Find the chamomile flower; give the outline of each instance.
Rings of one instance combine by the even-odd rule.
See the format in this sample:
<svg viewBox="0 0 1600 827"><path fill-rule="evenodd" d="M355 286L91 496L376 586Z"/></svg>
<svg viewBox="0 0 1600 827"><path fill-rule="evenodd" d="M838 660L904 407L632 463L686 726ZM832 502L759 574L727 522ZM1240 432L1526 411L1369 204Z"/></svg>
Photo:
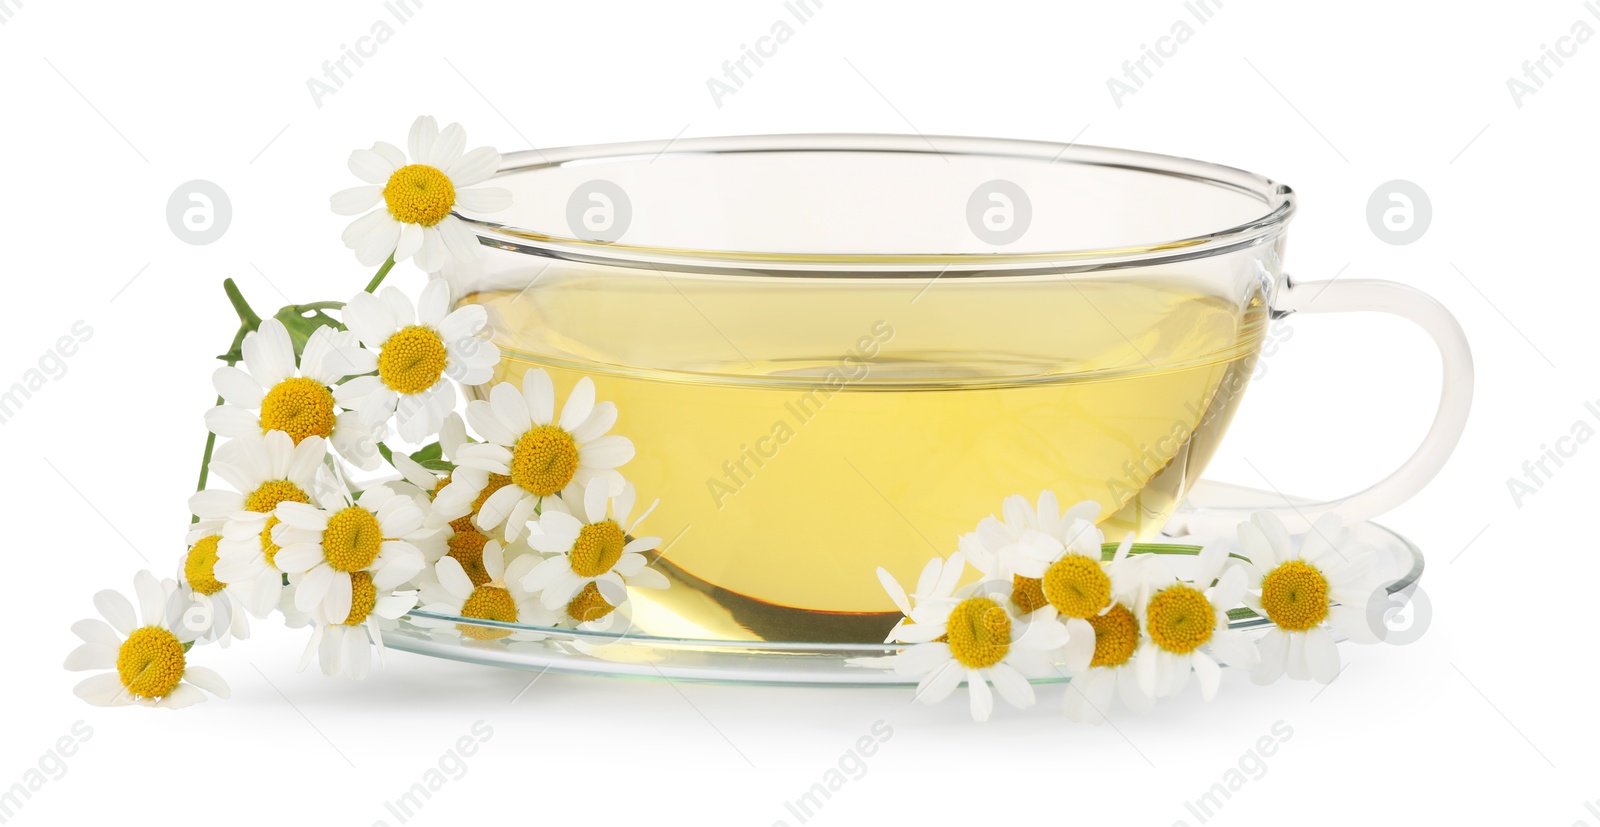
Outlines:
<svg viewBox="0 0 1600 827"><path fill-rule="evenodd" d="M915 699L931 704L947 698L964 679L968 685L970 710L974 720L985 721L992 715L994 691L1016 708L1028 708L1036 700L1028 678L1048 675L1053 667L1052 652L1067 642L1067 629L1054 620L1054 610L1046 605L1024 620L1016 619L1006 608L1010 595L963 589L955 596L960 598L923 603L912 623L901 627L899 637L912 644L899 653L870 664L894 669L898 675L921 678Z"/></svg>
<svg viewBox="0 0 1600 827"><path fill-rule="evenodd" d="M655 502L636 519L631 519L637 493L629 482L614 499L608 496L605 479L592 479L580 499L566 494L568 512L551 509L544 512L527 540L534 550L550 555L530 571L522 581L523 588L538 593L545 608L562 610L568 618L578 622L598 620L625 602L629 587L665 589L670 585L663 574L647 566L646 552L660 545L660 538L635 536L638 527L655 507Z"/></svg>
<svg viewBox="0 0 1600 827"><path fill-rule="evenodd" d="M115 706L132 704L177 709L207 700L204 691L226 699L230 690L220 675L210 669L189 664L186 644L195 638L181 623L175 630L168 622L168 605L177 585L174 581L158 581L148 571L140 571L134 579L140 615L123 595L113 590L100 591L93 600L103 619L84 619L73 624L72 631L84 642L67 656L64 666L71 671L110 670L81 681L74 689L75 695L96 706Z"/></svg>
<svg viewBox="0 0 1600 827"><path fill-rule="evenodd" d="M388 487L411 498L422 508L431 512L434 499L452 480L452 472L447 470L435 470L425 467L402 452L393 452L391 463L401 475L401 479L383 483ZM454 459L456 450L469 441L462 416L453 411L445 416L438 432L438 442L440 449L440 458L448 463ZM430 512L428 525L436 525Z"/></svg>
<svg viewBox="0 0 1600 827"><path fill-rule="evenodd" d="M934 557L925 565L917 580L912 593L908 594L885 568L879 567L877 573L878 579L893 603L901 612L903 616L890 631L884 642L899 642L901 630L912 621L913 616L923 604L950 599L954 592L964 571L965 565L964 553L957 551L948 558Z"/></svg>
<svg viewBox="0 0 1600 827"><path fill-rule="evenodd" d="M481 584L474 584L454 557L443 557L433 566L434 577L422 585L422 609L432 613L521 625L550 626L557 620L557 613L542 606L537 598L521 585L529 569L538 562L538 554L524 554L513 559L508 570L504 549L498 540L489 540L481 557L490 579ZM478 641L491 641L509 638L513 640L531 640L543 638L537 633L463 623L445 623L429 618L414 618L419 625L438 627Z"/></svg>
<svg viewBox="0 0 1600 827"><path fill-rule="evenodd" d="M326 442L320 437L310 436L295 444L287 433L273 430L260 439L234 439L218 449L209 469L232 485L235 490L207 489L190 496L190 511L204 520L220 520L222 525L214 574L239 595L250 614L265 618L277 604L282 587L282 571L275 562L279 546L272 540L272 531L279 523L275 510L283 502L309 503L321 488L319 473L326 455Z"/></svg>
<svg viewBox="0 0 1600 827"><path fill-rule="evenodd" d="M341 619L329 618L326 601L313 605L308 614L313 631L298 666L302 672L315 654L325 675L363 679L371 669L374 649L381 664L383 651L382 624L399 618L415 607L419 596L416 590L395 591L378 589L371 574L365 571L351 572L352 598L348 614Z"/></svg>
<svg viewBox="0 0 1600 827"><path fill-rule="evenodd" d="M1046 563L1059 555L1069 529L1078 529L1085 520L1091 525L1099 512L1098 504L1091 502L1081 503L1062 515L1053 492L1043 491L1034 507L1018 494L1004 499L1001 518L990 516L980 521L977 530L962 537L958 544L971 564L987 577L1008 578L1014 577L1035 578L1041 577Z"/></svg>
<svg viewBox="0 0 1600 827"><path fill-rule="evenodd" d="M488 533L504 524L506 540L516 540L542 505L563 509L564 503L552 495L563 493L577 499L593 479L604 481L608 495L620 495L625 482L616 468L634 457L634 445L625 437L606 434L618 418L613 402L596 402L594 384L587 376L578 381L556 420L555 397L551 376L542 369L531 369L523 375L521 392L507 382L492 386L488 400L473 400L467 407L467 422L487 441L460 447L457 466L505 476L509 481L488 497L479 510L477 526Z"/></svg>
<svg viewBox="0 0 1600 827"><path fill-rule="evenodd" d="M423 290L416 308L399 289L384 286L378 295L358 293L345 305L341 317L364 348L356 373L368 373L375 365L376 375L361 375L342 384L334 395L341 406L359 411L363 423L373 428L395 417L401 438L416 443L439 431L455 403L455 387L448 379L469 386L489 381L500 356L497 346L479 336L488 318L482 305L467 305L451 311L448 282L431 280Z"/></svg>
<svg viewBox="0 0 1600 827"><path fill-rule="evenodd" d="M354 412L334 410L342 377L372 370L349 370L350 360L362 358L356 335L325 326L317 329L309 336L298 364L288 332L278 319L267 319L240 343L245 367L223 366L214 371L213 382L224 403L207 411L205 418L208 429L222 438L260 438L269 431L283 431L297 444L312 436L326 439L341 456L366 471L376 468L381 458L376 449L378 434Z"/></svg>
<svg viewBox="0 0 1600 827"><path fill-rule="evenodd" d="M350 155L349 169L366 184L338 192L329 200L333 211L341 215L363 215L347 227L342 238L364 266L378 266L392 254L397 262L414 257L420 269L433 274L451 260L470 261L477 257L478 240L451 211L459 209L475 213L497 212L511 206L509 189L473 186L490 178L500 166L500 154L488 146L465 152L466 135L460 124L451 124L441 131L430 115L415 120L409 135L410 163L400 149L386 142L377 142L369 150L357 150Z"/></svg>
<svg viewBox="0 0 1600 827"><path fill-rule="evenodd" d="M241 600L236 600L227 583L220 579L215 571L219 559L218 547L222 539L223 520L214 519L195 522L188 534L189 547L179 561L178 586L186 592L191 602L197 604L195 616L205 619L209 625L195 631L202 635L214 632L214 639L224 648L234 639L247 639L249 635L248 614Z"/></svg>
<svg viewBox="0 0 1600 827"><path fill-rule="evenodd" d="M1378 555L1358 541L1337 515L1327 515L1317 521L1297 549L1281 519L1269 512L1258 512L1238 527L1238 540L1254 565L1243 603L1274 624L1259 641L1261 662L1251 674L1256 683L1269 683L1286 673L1293 679L1311 679L1327 684L1340 672L1340 659L1333 635L1337 633L1357 643L1374 643L1379 640L1367 617L1367 603L1379 584Z"/></svg>
<svg viewBox="0 0 1600 827"><path fill-rule="evenodd" d="M272 534L279 547L275 562L296 586L295 603L302 612L321 606L324 618L346 618L351 615L358 585L365 582L379 593L393 591L425 568L424 554L417 545L435 542L435 534L423 528L424 513L410 499L383 486L369 488L352 502L345 492L333 492L321 498L321 506L285 501L276 512L282 523Z"/></svg>
<svg viewBox="0 0 1600 827"><path fill-rule="evenodd" d="M1103 560L1102 548L1104 539L1101 531L1086 521L1075 520L1071 528L1073 536L1037 579L1017 578L1013 598L1021 611L1031 612L1047 605L1055 610L1072 637L1063 653L1065 669L1074 673L1088 669L1096 648L1096 626L1093 621L1113 610L1115 596L1110 568ZM1125 554L1132 544L1131 533L1117 550Z"/></svg>
<svg viewBox="0 0 1600 827"><path fill-rule="evenodd" d="M1063 703L1065 714L1070 720L1097 724L1103 722L1115 696L1119 696L1126 707L1136 710L1144 710L1152 707L1152 698L1140 688L1136 662L1141 641L1141 631L1137 615L1130 607L1120 602L1114 602L1103 612L1086 620L1094 628L1092 658L1083 668L1072 672Z"/></svg>
<svg viewBox="0 0 1600 827"><path fill-rule="evenodd" d="M1238 604L1244 593L1248 576L1242 567L1230 564L1226 545L1212 542L1202 549L1196 560L1193 582L1182 582L1169 575L1165 585L1155 589L1139 607L1139 623L1146 635L1138 653L1136 672L1141 691L1154 698L1178 694L1187 684L1191 670L1197 676L1204 699L1213 699L1221 680L1219 662L1235 667L1253 670L1260 661L1254 642L1238 631L1230 629L1226 610Z"/></svg>

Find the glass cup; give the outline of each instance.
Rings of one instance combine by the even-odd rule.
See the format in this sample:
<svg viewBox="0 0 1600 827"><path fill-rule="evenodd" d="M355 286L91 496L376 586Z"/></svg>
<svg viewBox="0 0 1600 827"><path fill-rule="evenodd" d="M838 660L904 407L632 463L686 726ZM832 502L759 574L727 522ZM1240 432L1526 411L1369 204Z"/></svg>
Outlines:
<svg viewBox="0 0 1600 827"><path fill-rule="evenodd" d="M518 382L529 368L549 371L561 399L585 375L619 411L614 431L632 439L637 456L621 469L644 501L661 500L642 530L666 539L657 564L674 583L665 593L635 593L635 623L648 633L731 640L878 641L897 616L875 573L881 566L905 584L1013 495L1055 491L1063 505L1096 500L1109 537L1228 532L1244 512L1180 506L1220 444L1254 369L1270 319L1286 314L1382 310L1417 322L1438 342L1445 376L1435 425L1410 460L1370 488L1339 500L1280 509L1294 531L1328 511L1366 520L1411 497L1436 474L1461 435L1472 393L1471 355L1460 327L1437 301L1400 284L1359 279L1297 284L1281 271L1284 232L1296 204L1290 188L1245 171L1186 159L1115 149L993 139L868 135L804 135L703 139L543 150L507 155L493 184L513 190L515 206L489 220L467 217L485 250L447 274L459 302L483 304L504 357L494 381Z"/></svg>

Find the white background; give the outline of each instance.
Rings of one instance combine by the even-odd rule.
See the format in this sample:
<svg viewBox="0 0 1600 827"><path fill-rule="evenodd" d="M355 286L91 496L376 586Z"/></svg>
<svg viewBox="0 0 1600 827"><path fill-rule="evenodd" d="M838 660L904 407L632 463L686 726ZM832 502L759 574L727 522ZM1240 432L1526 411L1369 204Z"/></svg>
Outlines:
<svg viewBox="0 0 1600 827"><path fill-rule="evenodd" d="M715 106L705 81L787 12L777 0L712 3L459 3L432 0L319 108L305 82L388 13L380 3L88 3L0 2L0 213L5 261L0 387L18 380L79 319L94 330L67 368L0 427L4 456L5 719L0 744L0 788L18 781L80 719L94 734L7 824L400 823L386 808L481 719L493 734L411 823L666 819L724 824L800 823L787 808L881 719L894 734L812 820L820 824L893 824L903 817L1200 824L1188 808L1280 720L1294 733L1212 820L1217 823L1415 819L1436 823L1600 824L1593 723L1593 532L1600 445L1586 444L1518 507L1505 482L1572 428L1600 393L1595 367L1596 109L1600 40L1585 43L1519 108L1505 83L1580 20L1600 24L1578 0L1490 6L1378 2L1291 4L1230 0L1135 94L1115 105L1105 82L1188 12L1179 4L868 3L831 0L737 93ZM1197 157L1258 171L1295 186L1301 199L1287 263L1297 278L1389 278L1421 288L1450 306L1471 336L1479 370L1474 412L1462 446L1432 487L1383 519L1425 549L1431 625L1416 644L1342 649L1350 668L1328 689L1288 681L1260 689L1233 671L1209 706L1195 692L1102 728L1073 727L1059 714L1059 687L1028 713L1002 707L987 726L968 721L961 700L924 708L899 691L754 689L545 676L523 693L530 675L398 655L362 684L294 672L302 634L261 624L249 644L195 654L228 677L234 696L178 713L86 707L70 694L80 676L59 668L96 589L128 589L139 567L169 576L182 544L214 362L235 328L219 283L232 276L259 306L348 297L369 275L342 246L327 196L350 183L345 156L380 139L400 143L418 113L464 123L472 143L514 148L685 136L810 131L914 132L1082 141ZM1382 317L1289 318L1292 335L1249 395L1212 476L1316 497L1346 494L1398 464L1426 427L1437 390L1437 359L1421 333ZM233 224L219 242L191 247L167 229L165 201L182 181L214 181L232 197ZM1432 196L1433 225L1417 243L1391 247L1367 227L1366 199L1382 181L1413 180ZM422 277L408 266L394 280L414 292Z"/></svg>

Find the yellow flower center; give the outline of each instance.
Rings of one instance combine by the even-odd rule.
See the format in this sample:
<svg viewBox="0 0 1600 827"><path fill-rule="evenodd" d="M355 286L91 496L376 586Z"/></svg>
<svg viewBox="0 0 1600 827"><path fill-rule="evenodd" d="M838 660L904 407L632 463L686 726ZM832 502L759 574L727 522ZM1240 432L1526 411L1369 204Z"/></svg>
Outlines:
<svg viewBox="0 0 1600 827"><path fill-rule="evenodd" d="M274 480L265 482L246 498L245 509L256 513L270 513L282 502L309 503L310 497L297 486L286 480ZM272 539L272 530L280 521L274 516L269 516L259 536L259 541L263 555L268 565L275 568L275 556L280 547Z"/></svg>
<svg viewBox="0 0 1600 827"><path fill-rule="evenodd" d="M477 586L464 603L460 613L464 617L513 623L518 619L515 602L508 590L502 587L483 585ZM463 635L478 640L494 640L504 638L513 633L509 630L463 624L457 626Z"/></svg>
<svg viewBox="0 0 1600 827"><path fill-rule="evenodd" d="M216 578L214 568L218 560L217 546L221 538L217 535L209 535L197 541L189 550L184 561L184 577L192 590L203 595L212 595L224 588L226 584Z"/></svg>
<svg viewBox="0 0 1600 827"><path fill-rule="evenodd" d="M352 505L331 516L323 533L322 545L325 558L331 567L340 572L355 572L364 570L371 566L380 551L383 539L381 528L375 516L368 510L358 505Z"/></svg>
<svg viewBox="0 0 1600 827"><path fill-rule="evenodd" d="M524 490L541 497L558 493L572 480L578 466L578 451L574 439L565 430L553 425L534 426L519 438L514 448L510 468L512 481Z"/></svg>
<svg viewBox="0 0 1600 827"><path fill-rule="evenodd" d="M484 585L491 579L483 563L483 551L488 538L475 528L470 527L463 531L457 530L448 541L448 555L456 560L461 566L474 586Z"/></svg>
<svg viewBox="0 0 1600 827"><path fill-rule="evenodd" d="M280 548L272 539L272 531L281 521L275 516L270 516L264 524L259 536L260 544L264 559L269 567L276 568L275 557Z"/></svg>
<svg viewBox="0 0 1600 827"><path fill-rule="evenodd" d="M946 637L953 656L962 666L971 669L986 669L1002 661L1009 649L1012 622L1004 608L989 598L973 597L965 600L953 608L948 619Z"/></svg>
<svg viewBox="0 0 1600 827"><path fill-rule="evenodd" d="M625 534L614 520L609 520L596 524L583 526L570 554L569 559L573 572L581 577L596 577L609 571L620 559L626 542Z"/></svg>
<svg viewBox="0 0 1600 827"><path fill-rule="evenodd" d="M157 699L166 697L177 687L185 672L186 662L183 644L170 631L153 626L136 629L120 647L117 659L117 670L122 683L129 693L140 698Z"/></svg>
<svg viewBox="0 0 1600 827"><path fill-rule="evenodd" d="M342 624L352 626L358 626L365 622L375 607L377 594L370 574L364 571L351 572L352 594L351 609Z"/></svg>
<svg viewBox="0 0 1600 827"><path fill-rule="evenodd" d="M482 506L491 495L506 485L511 483L511 478L506 475L491 473L485 486L472 503L470 512L466 515L450 522L450 526L459 534L475 530L474 521Z"/></svg>
<svg viewBox="0 0 1600 827"><path fill-rule="evenodd" d="M581 622L597 620L604 617L614 611L615 607L602 597L596 584L590 581L566 606L566 611L569 617L576 621Z"/></svg>
<svg viewBox="0 0 1600 827"><path fill-rule="evenodd" d="M1148 631L1152 640L1162 649L1177 654L1188 654L1210 640L1216 624L1215 612L1209 600L1197 589L1185 585L1169 586L1151 597L1147 612Z"/></svg>
<svg viewBox="0 0 1600 827"><path fill-rule="evenodd" d="M415 394L426 390L438 383L446 367L447 350L439 335L430 328L413 325L401 329L386 340L381 347L378 359L379 376L386 386L401 394Z"/></svg>
<svg viewBox="0 0 1600 827"><path fill-rule="evenodd" d="M296 485L286 480L272 480L263 483L254 491L246 497L245 510L258 513L270 513L282 502L310 503L310 497Z"/></svg>
<svg viewBox="0 0 1600 827"><path fill-rule="evenodd" d="M1263 578L1261 590L1261 606L1271 621L1285 631L1302 632L1315 627L1325 620L1329 611L1328 584L1324 575L1316 568L1301 560L1291 560L1276 567Z"/></svg>
<svg viewBox="0 0 1600 827"><path fill-rule="evenodd" d="M398 222L433 227L449 214L456 200L455 188L448 176L435 167L419 164L410 164L397 169L384 187L383 195L388 211Z"/></svg>
<svg viewBox="0 0 1600 827"><path fill-rule="evenodd" d="M1136 651L1139 641L1139 623L1133 612L1119 602L1103 615L1092 616L1087 619L1095 633L1095 650L1090 667L1116 667L1127 663Z"/></svg>
<svg viewBox="0 0 1600 827"><path fill-rule="evenodd" d="M278 383L269 390L262 401L259 416L263 433L275 430L286 432L297 446L306 437L314 435L326 438L331 434L335 423L334 400L331 390L314 380L303 377L291 377Z"/></svg>
<svg viewBox="0 0 1600 827"><path fill-rule="evenodd" d="M1013 575L1013 600L1017 605L1021 613L1027 614L1045 606L1048 602L1043 591L1043 581L1036 578L1030 578L1019 575Z"/></svg>
<svg viewBox="0 0 1600 827"><path fill-rule="evenodd" d="M1073 618L1089 618L1097 615L1111 603L1111 582L1099 562L1083 555L1066 554L1047 569L1042 580L1042 590L1047 600L1063 616Z"/></svg>

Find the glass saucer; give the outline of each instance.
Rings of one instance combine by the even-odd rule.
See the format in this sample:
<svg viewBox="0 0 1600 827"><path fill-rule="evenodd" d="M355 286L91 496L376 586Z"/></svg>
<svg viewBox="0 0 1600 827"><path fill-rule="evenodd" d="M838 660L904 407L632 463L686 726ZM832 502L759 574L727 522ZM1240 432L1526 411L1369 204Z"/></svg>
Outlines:
<svg viewBox="0 0 1600 827"><path fill-rule="evenodd" d="M386 648L470 663L539 672L762 685L859 686L907 686L917 682L882 669L850 665L849 659L891 655L902 647L880 643L737 641L654 636L635 632L591 631L514 624L437 614L415 610L383 633ZM1278 494L1207 481L1197 484L1173 521L1175 525L1215 525L1218 521L1183 518L1224 513L1246 515L1251 507L1282 507L1286 498ZM1377 550L1388 570L1384 578L1389 595L1408 595L1415 589L1424 565L1420 549L1398 533L1368 521L1350 526L1357 536ZM1214 538L1195 533L1159 539L1176 573L1183 577L1197 547ZM1231 628L1247 629L1265 626L1268 621L1243 608L1230 612ZM479 631L480 635L510 634L498 640L475 640L447 627L460 623ZM1064 673L1033 681L1042 685L1066 681Z"/></svg>

